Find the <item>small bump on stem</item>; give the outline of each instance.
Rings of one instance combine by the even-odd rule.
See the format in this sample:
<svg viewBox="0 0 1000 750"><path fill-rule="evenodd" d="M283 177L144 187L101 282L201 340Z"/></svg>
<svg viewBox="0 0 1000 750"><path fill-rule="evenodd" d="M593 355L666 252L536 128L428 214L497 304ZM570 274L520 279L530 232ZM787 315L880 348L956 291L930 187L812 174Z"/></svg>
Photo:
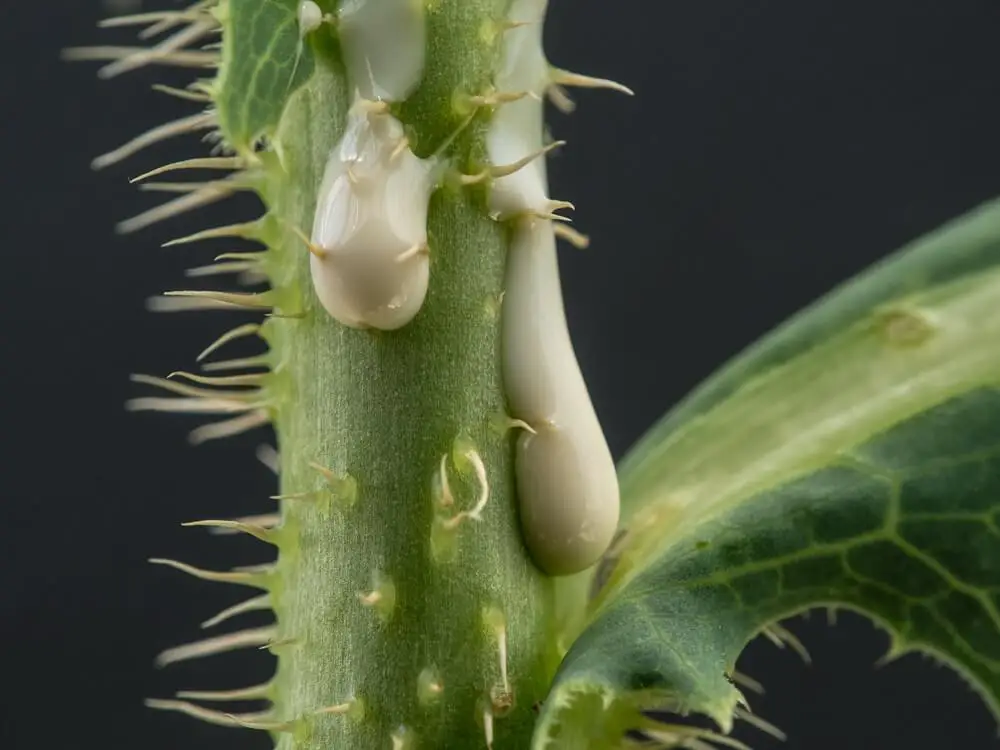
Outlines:
<svg viewBox="0 0 1000 750"><path fill-rule="evenodd" d="M358 499L359 493L357 480L351 475L347 473L339 475L334 471L315 462L309 462L309 467L318 472L324 480L328 499L341 507L348 509L354 506Z"/></svg>
<svg viewBox="0 0 1000 750"><path fill-rule="evenodd" d="M433 666L423 667L418 677L417 691L418 701L422 706L429 706L440 702L444 689L443 681L437 669Z"/></svg>
<svg viewBox="0 0 1000 750"><path fill-rule="evenodd" d="M483 622L496 644L500 682L491 691L491 716L502 716L513 706L514 698L509 680L508 669L507 628L506 618L499 608L491 605L485 608L482 615Z"/></svg>
<svg viewBox="0 0 1000 750"><path fill-rule="evenodd" d="M392 618L396 603L396 590L394 582L387 575L377 570L373 575L373 587L369 592L358 592L358 598L362 605L372 608L383 622L388 622Z"/></svg>
<svg viewBox="0 0 1000 750"><path fill-rule="evenodd" d="M391 736L392 750L413 750L417 746L415 733L409 728L405 726L401 726L392 732Z"/></svg>
<svg viewBox="0 0 1000 750"><path fill-rule="evenodd" d="M451 530L456 528L466 520L473 520L478 522L482 520L482 513L488 503L490 495L490 488L486 468L482 458L474 446L465 439L459 438L455 443L452 453L452 458L456 466L461 473L466 474L471 470L475 475L480 491L475 505L469 510L460 512L448 519L444 523L446 529Z"/></svg>

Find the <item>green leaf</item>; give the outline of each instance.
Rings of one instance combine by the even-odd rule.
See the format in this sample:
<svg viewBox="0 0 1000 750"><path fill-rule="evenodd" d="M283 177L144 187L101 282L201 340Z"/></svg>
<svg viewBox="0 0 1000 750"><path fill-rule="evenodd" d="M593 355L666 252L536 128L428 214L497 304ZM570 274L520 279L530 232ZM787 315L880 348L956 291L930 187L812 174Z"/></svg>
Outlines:
<svg viewBox="0 0 1000 750"><path fill-rule="evenodd" d="M288 100L312 75L315 64L315 54L311 44L300 39L297 17L298 0L229 0L220 14L225 28L223 56L215 98L222 130L230 144L239 154L249 153L260 136L270 136L278 125Z"/></svg>
<svg viewBox="0 0 1000 750"><path fill-rule="evenodd" d="M622 463L623 533L597 576L586 628L567 654L540 719L535 747L570 747L560 739L584 712L573 708L599 696L610 711L610 733L642 724L641 707L705 714L728 732L741 696L730 677L745 643L776 621L817 605L857 609L890 631L890 658L914 649L930 653L954 667L976 687L995 714L1000 713L1000 376L1000 201L983 207L906 248L806 310L733 361L663 419Z"/></svg>

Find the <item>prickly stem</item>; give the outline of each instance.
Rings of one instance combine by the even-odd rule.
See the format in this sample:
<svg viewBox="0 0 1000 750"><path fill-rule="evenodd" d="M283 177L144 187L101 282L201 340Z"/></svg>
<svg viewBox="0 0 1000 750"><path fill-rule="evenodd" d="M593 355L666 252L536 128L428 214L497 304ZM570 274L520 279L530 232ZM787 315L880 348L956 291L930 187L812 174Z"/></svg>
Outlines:
<svg viewBox="0 0 1000 750"><path fill-rule="evenodd" d="M183 195L122 224L123 231L137 230L244 190L257 191L266 209L258 220L203 231L167 244L219 239L263 244L260 254L227 252L217 257L239 263L193 270L194 279L250 264L271 283L268 292L183 290L152 303L159 310L243 309L266 312L266 320L228 330L169 379L137 375L136 383L174 395L135 399L132 408L228 416L194 430L191 441L202 442L274 424L280 455L261 455L280 475L277 513L249 518L195 522L218 531L247 533L277 547L276 564L216 573L169 560L157 561L208 580L255 586L266 591L205 621L206 628L271 605L276 625L211 638L164 652L162 664L249 646L267 649L279 660L275 678L265 686L216 694L188 690L182 697L206 701L239 695L265 696L273 706L264 714L231 715L184 701L156 700L151 705L225 725L269 730L280 748L524 748L530 745L535 715L560 658L552 581L536 567L523 542L515 478L515 440L544 432L554 448L575 450L578 436L561 432L539 411L509 415L501 348L509 254L526 226L537 227L543 248L565 203L546 195L540 103L549 84L617 86L548 67L533 36L545 13L546 0L384 0L344 4L326 0L201 0L185 11L135 16L109 26L146 26L139 38L157 38L151 52L112 46L72 52L77 59L112 59L115 74L151 63L187 65L219 55L218 76L174 93L208 108L147 133L97 161L104 168L162 139L214 128L215 152L141 173L137 180L173 170L236 169L221 181L167 186ZM345 190L361 203L393 175L410 179L400 197L423 205L395 207L419 225L401 229L395 215L374 217L396 231L388 272L401 279L429 266L412 319L391 322L402 292L383 305L383 315L342 321L321 293L317 264L339 261L314 219L325 207L332 168ZM380 149L379 174L357 159L338 165L341 141L352 122ZM254 337L266 346L260 353L227 358L217 350ZM187 41L221 33L220 53L188 50ZM569 346L556 293L550 334ZM343 265L332 265L323 278L353 284ZM563 228L559 236L583 246L584 236ZM513 130L495 128L507 106ZM525 44L504 44L512 33L527 33ZM346 247L352 241L337 224L335 238ZM563 363L572 377L575 364L570 347Z"/></svg>
<svg viewBox="0 0 1000 750"><path fill-rule="evenodd" d="M495 747L526 747L535 721L530 706L542 699L556 659L546 634L549 585L528 560L518 530L512 471L511 437L491 430L490 416L505 409L499 369L499 318L488 314L486 302L502 293L506 240L504 227L489 219L481 193L440 189L430 203L431 271L428 297L418 316L402 330L375 334L340 326L308 295L304 320L274 322L272 344L294 378L297 407L277 413L283 495L312 492L325 486L311 462L357 478L357 502L348 511L303 500L283 501L283 514L301 530L296 550L278 560L284 594L277 614L285 629L306 635L303 645L279 660L276 694L294 696L282 709L289 716L313 706L363 699L366 718L356 722L333 715L316 720L312 742L328 747L484 747L483 709L500 679L497 638L481 621L483 608L502 608L508 620L507 658L517 705L495 724ZM321 69L286 110L278 135L287 170L303 178L274 192L272 208L287 225L308 229L323 166L338 138L349 101L340 69ZM431 488L441 458L460 436L469 436L487 467L492 498L482 512L482 522L461 524L454 532L455 552L449 559L434 559L430 542L437 515ZM445 86L488 84L494 52L477 41L475 20L489 17L493 3L450 0L428 18L432 33L447 34L469 47L447 51L456 58L427 60L446 73ZM433 152L457 124L446 97L425 87L401 107L403 123L411 124L421 153ZM309 289L309 255L290 231L283 248L294 260L292 282ZM484 122L478 122L455 144L457 160L479 163ZM479 492L474 475L465 478L456 473L452 483L464 507L473 508ZM395 600L391 613L379 608L379 581L391 580ZM428 701L427 673L440 675L440 700ZM329 109L334 101L341 107L334 117L315 117L321 102Z"/></svg>

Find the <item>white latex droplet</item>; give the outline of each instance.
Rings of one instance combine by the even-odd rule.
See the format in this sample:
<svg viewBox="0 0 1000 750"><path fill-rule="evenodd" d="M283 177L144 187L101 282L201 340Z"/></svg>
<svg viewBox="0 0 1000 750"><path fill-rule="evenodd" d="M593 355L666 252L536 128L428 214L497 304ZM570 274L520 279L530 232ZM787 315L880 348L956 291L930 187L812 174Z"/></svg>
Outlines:
<svg viewBox="0 0 1000 750"><path fill-rule="evenodd" d="M552 220L530 216L549 212L545 159L539 158L513 174L494 180L490 190L490 208L503 219L520 214L508 254L502 315L502 363L505 388L512 415L534 429L519 436L515 457L522 535L535 562L550 575L571 575L595 564L611 544L619 519L619 488L614 463L573 350L564 312ZM548 0L514 0L507 21L524 24L504 33L503 60L494 86L502 93L528 92L528 96L502 106L495 112L487 136L487 149L493 165L512 164L538 151L543 145L543 98L549 83L549 67L542 48L542 23Z"/></svg>
<svg viewBox="0 0 1000 750"><path fill-rule="evenodd" d="M418 159L408 147L401 124L387 112L376 112L362 103L353 107L345 134L330 155L318 197L311 240L324 255L311 257L311 273L315 291L325 309L344 325L392 330L407 324L419 311L426 295L429 276L426 224L429 199L433 188L433 161Z"/></svg>
<svg viewBox="0 0 1000 750"><path fill-rule="evenodd" d="M574 353L563 308L554 235L550 220L525 219L517 226L508 256L502 323L502 361L505 388L513 415L529 424L538 434L524 433L518 441L515 465L523 536L530 553L542 569L552 575L570 575L595 563L611 543L619 519L619 492L615 466Z"/></svg>
<svg viewBox="0 0 1000 750"><path fill-rule="evenodd" d="M426 51L426 35L423 5L413 0L343 0L338 11L340 37L349 76L364 98L372 100L403 101L416 87L422 78Z"/></svg>
<svg viewBox="0 0 1000 750"><path fill-rule="evenodd" d="M298 7L298 20L300 36L304 37L316 30L323 24L323 13L320 7L312 0L301 0Z"/></svg>

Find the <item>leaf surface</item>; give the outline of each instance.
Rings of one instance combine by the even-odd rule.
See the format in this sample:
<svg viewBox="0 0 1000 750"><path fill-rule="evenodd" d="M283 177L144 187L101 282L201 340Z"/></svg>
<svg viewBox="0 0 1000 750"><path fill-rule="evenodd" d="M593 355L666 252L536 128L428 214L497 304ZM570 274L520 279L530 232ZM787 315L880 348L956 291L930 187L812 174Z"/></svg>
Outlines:
<svg viewBox="0 0 1000 750"><path fill-rule="evenodd" d="M586 627L565 658L539 722L535 748L568 747L587 703L598 697L607 710L602 728L608 747L618 747L623 727L642 726L641 708L708 715L727 732L742 697L731 679L739 654L750 639L780 619L819 605L851 608L870 616L891 634L890 658L914 649L930 653L954 667L976 687L995 714L1000 713L1000 355L1000 202L985 206L914 243L813 305L724 367L652 429L620 465L623 500L622 536L596 574Z"/></svg>
<svg viewBox="0 0 1000 750"><path fill-rule="evenodd" d="M279 123L289 98L312 76L315 64L313 45L301 39L297 19L298 0L228 0L221 20L225 26L223 60L218 81L218 92L215 98L223 133L237 153L249 153L260 136L270 136Z"/></svg>

